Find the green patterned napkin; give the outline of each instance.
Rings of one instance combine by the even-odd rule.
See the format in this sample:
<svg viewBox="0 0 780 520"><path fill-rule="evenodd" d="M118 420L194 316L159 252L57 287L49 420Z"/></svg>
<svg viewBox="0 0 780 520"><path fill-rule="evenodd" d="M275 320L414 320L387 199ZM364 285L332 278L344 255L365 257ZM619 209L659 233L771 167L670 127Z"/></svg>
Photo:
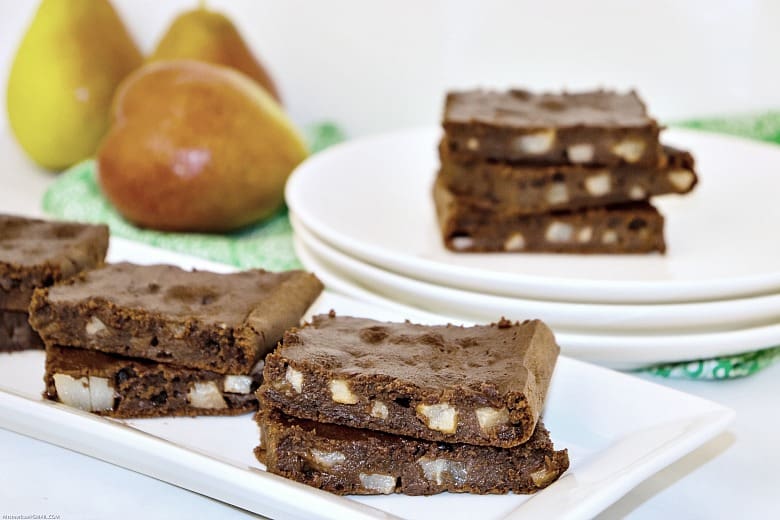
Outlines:
<svg viewBox="0 0 780 520"><path fill-rule="evenodd" d="M666 364L642 369L640 371L663 377L708 380L715 380L732 379L751 375L772 364L776 359L780 359L780 346L752 352L717 358L687 362Z"/></svg>
<svg viewBox="0 0 780 520"><path fill-rule="evenodd" d="M109 225L113 235L243 268L261 267L271 270L283 270L302 267L292 247L292 229L285 209L266 221L235 233L223 235L166 233L136 228L123 219L103 197L96 182L94 161L85 161L60 175L43 197L43 210L54 217L89 222L102 222ZM663 377L697 379L729 379L751 375L780 358L780 346L749 353L712 359L656 366L642 370ZM726 133L780 144L780 112L769 112L762 115L693 120L680 123L676 126ZM338 126L326 123L313 126L306 131L311 151L316 152L345 139Z"/></svg>
<svg viewBox="0 0 780 520"><path fill-rule="evenodd" d="M689 128L728 134L780 144L780 111L770 111L760 114L704 119L697 119L680 122L672 125Z"/></svg>

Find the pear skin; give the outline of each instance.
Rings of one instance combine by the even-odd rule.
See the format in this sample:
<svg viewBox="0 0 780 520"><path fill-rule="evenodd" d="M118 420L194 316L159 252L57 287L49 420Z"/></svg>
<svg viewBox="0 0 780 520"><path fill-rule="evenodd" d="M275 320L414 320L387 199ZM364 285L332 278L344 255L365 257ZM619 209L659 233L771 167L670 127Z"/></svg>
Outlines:
<svg viewBox="0 0 780 520"><path fill-rule="evenodd" d="M98 153L98 179L103 192L125 218L142 227L173 231L223 232L239 228L271 215L282 205L285 182L292 171L307 155L306 146L296 129L275 100L250 78L231 68L190 60L174 60L147 64L127 78L118 89L114 103L113 124Z"/></svg>
<svg viewBox="0 0 780 520"><path fill-rule="evenodd" d="M182 13L172 23L149 58L150 61L177 59L193 59L234 68L242 72L256 81L270 93L281 104L281 98L271 77L249 49L244 40L231 20L221 13L209 10L202 4L198 8Z"/></svg>
<svg viewBox="0 0 780 520"><path fill-rule="evenodd" d="M111 101L116 88L123 78L142 64L143 58L111 4L106 0L43 0L16 54L9 76L6 100L10 126L22 148L38 165L59 171L93 155L107 130Z"/></svg>

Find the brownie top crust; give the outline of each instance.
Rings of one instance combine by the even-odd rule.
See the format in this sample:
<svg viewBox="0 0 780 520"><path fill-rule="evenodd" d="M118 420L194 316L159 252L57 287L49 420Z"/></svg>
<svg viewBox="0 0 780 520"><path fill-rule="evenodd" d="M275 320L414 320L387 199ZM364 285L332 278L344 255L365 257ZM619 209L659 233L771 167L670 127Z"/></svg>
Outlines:
<svg viewBox="0 0 780 520"><path fill-rule="evenodd" d="M271 307L284 308L286 294L282 289L285 282L303 277L311 277L311 285L321 286L314 276L302 271L270 272L258 269L226 274L203 271L188 271L172 265L139 265L128 263L116 263L82 274L48 290L47 300L51 304L87 301L103 301L120 308L142 310L147 313L155 313L175 319L192 319L203 323L237 327L245 323L248 317L260 307Z"/></svg>
<svg viewBox="0 0 780 520"><path fill-rule="evenodd" d="M103 263L108 248L109 232L107 226L60 222L52 222L9 215L0 215L0 309L27 312L35 288L46 287Z"/></svg>
<svg viewBox="0 0 780 520"><path fill-rule="evenodd" d="M475 123L498 127L525 128L602 127L606 128L653 127L657 125L656 121L648 116L645 106L635 91L620 93L615 91L599 90L575 93L543 93L537 94L524 90L515 89L505 92L486 90L476 90L452 92L447 95L443 124L470 124Z"/></svg>
<svg viewBox="0 0 780 520"><path fill-rule="evenodd" d="M398 380L415 381L422 387L444 391L453 387L482 393L490 385L496 393L521 392L528 388L528 380L540 373L550 374L559 352L559 348L550 329L538 319L515 323L504 320L496 324L468 327L450 325L428 326L409 323L386 323L364 318L335 316L331 314L315 316L310 324L287 332L278 353L292 362L298 361L330 371L335 374L390 377Z"/></svg>
<svg viewBox="0 0 780 520"><path fill-rule="evenodd" d="M105 225L94 225L65 222L53 222L10 215L0 215L0 267L0 271L16 266L20 268L51 264L58 266L70 263L75 259L76 263L92 249L102 247L104 255L107 246L108 230Z"/></svg>
<svg viewBox="0 0 780 520"><path fill-rule="evenodd" d="M16 268L21 269L48 264L63 267L72 263L77 264L84 263L84 258L93 256L90 251L103 248L103 256L108 245L108 228L102 225L80 224L69 222L50 222L11 215L0 215L0 272Z"/></svg>

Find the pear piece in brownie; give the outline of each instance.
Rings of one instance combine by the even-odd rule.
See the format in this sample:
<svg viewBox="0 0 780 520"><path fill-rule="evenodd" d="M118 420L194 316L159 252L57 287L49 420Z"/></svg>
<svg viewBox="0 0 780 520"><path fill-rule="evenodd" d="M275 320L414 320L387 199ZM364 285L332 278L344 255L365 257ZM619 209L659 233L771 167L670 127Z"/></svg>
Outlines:
<svg viewBox="0 0 780 520"><path fill-rule="evenodd" d="M426 326L409 323L385 323L363 318L339 317L333 314L314 316L312 323L287 332L281 345L266 358L263 383L258 391L262 409L275 408L290 416L436 441L510 447L523 443L531 437L539 417L559 350L551 330L539 320L514 323L505 320L486 326Z"/></svg>
<svg viewBox="0 0 780 520"><path fill-rule="evenodd" d="M666 249L664 234L664 218L648 200L575 210L526 215L502 215L476 209L448 190L439 178L434 187L434 196L439 224L445 246L455 252L503 252L605 254L665 253Z"/></svg>
<svg viewBox="0 0 780 520"><path fill-rule="evenodd" d="M298 325L303 315L322 290L322 283L312 274L301 271L271 272L257 269L225 274L203 271L187 271L171 265L141 265L117 263L83 274L55 287L36 291L30 310L30 323L48 345L81 348L227 374L246 374L277 344L286 329Z"/></svg>
<svg viewBox="0 0 780 520"><path fill-rule="evenodd" d="M442 185L456 195L461 206L479 211L489 211L498 217L537 214L565 210L569 211L592 207L643 200L665 194L686 194L693 190L698 181L693 155L685 151L665 146L662 163L653 167L630 165L603 167L565 164L540 166L494 161L475 161L460 157L442 145L439 150L441 163L439 174Z"/></svg>
<svg viewBox="0 0 780 520"><path fill-rule="evenodd" d="M83 271L100 266L104 261L108 246L108 227L100 225L47 221L17 216L0 214L0 352L42 347L41 338L29 327L27 314L33 292L37 288L50 286Z"/></svg>
<svg viewBox="0 0 780 520"><path fill-rule="evenodd" d="M411 495L430 495L443 492L465 492L478 494L517 493L530 494L546 487L559 478L569 466L567 450L556 451L543 424L538 422L531 438L523 444L510 448L443 443L387 434L381 432L310 421L287 416L276 410L263 410L255 416L260 429L260 444L255 451L258 460L266 465L268 471L336 494L361 494L366 495L400 493Z"/></svg>
<svg viewBox="0 0 780 520"><path fill-rule="evenodd" d="M260 382L262 371L238 375L227 375L205 370L186 368L166 363L106 354L101 352L70 347L46 346L45 397L96 414L119 418L210 415L233 415L255 411L258 403L254 393Z"/></svg>

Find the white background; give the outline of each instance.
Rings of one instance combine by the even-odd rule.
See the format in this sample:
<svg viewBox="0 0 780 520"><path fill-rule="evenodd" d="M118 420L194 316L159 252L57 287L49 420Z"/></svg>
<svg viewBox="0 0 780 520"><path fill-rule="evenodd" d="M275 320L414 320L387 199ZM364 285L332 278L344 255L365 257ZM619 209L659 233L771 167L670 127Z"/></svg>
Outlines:
<svg viewBox="0 0 780 520"><path fill-rule="evenodd" d="M297 122L304 123L328 118L341 122L351 136L438 121L444 91L451 87L520 85L535 88L576 88L600 86L638 87L654 114L663 119L746 111L780 105L780 2L774 0L519 0L444 1L366 0L209 0L207 5L229 13L255 52L268 66L280 86L289 111ZM149 53L176 13L196 5L196 0L112 0L144 53ZM34 0L0 0L0 82L3 86L16 47L37 6Z"/></svg>

